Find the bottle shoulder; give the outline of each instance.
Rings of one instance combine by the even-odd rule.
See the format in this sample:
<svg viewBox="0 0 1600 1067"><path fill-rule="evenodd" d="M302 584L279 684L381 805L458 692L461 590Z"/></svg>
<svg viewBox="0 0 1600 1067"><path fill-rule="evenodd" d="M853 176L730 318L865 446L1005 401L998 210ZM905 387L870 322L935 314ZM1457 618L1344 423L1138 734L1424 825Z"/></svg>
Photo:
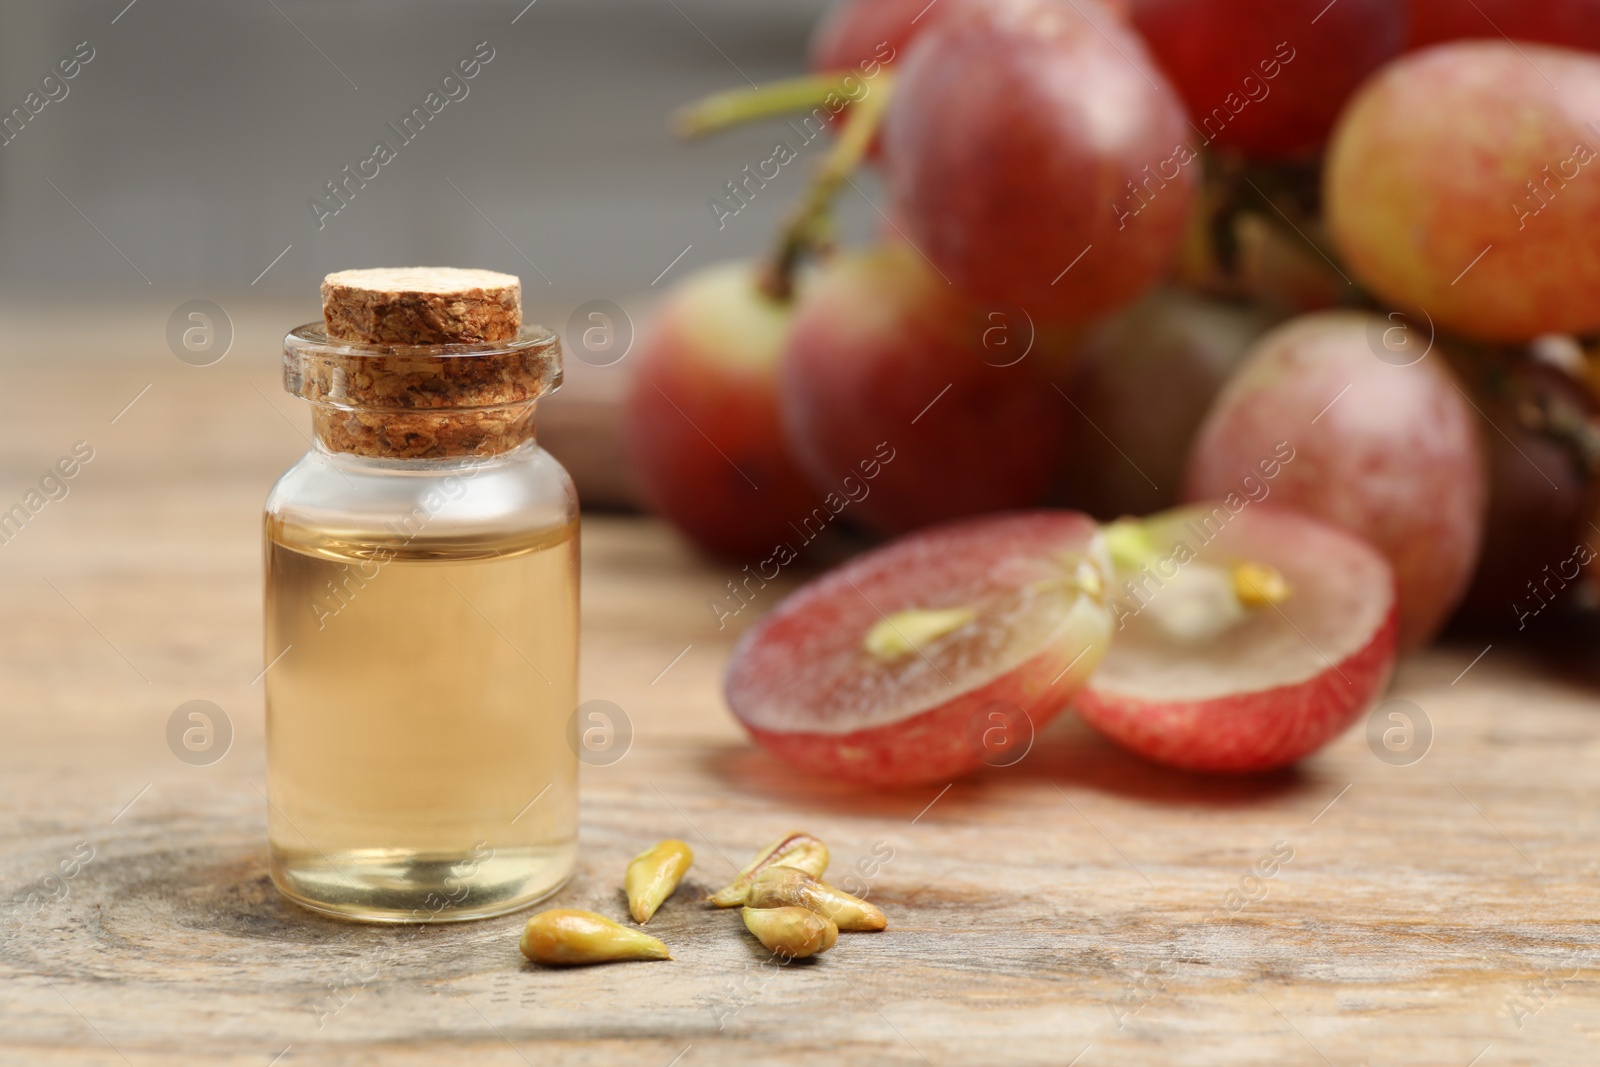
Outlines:
<svg viewBox="0 0 1600 1067"><path fill-rule="evenodd" d="M475 540L568 526L578 519L578 500L570 476L554 457L531 442L509 453L489 458L442 461L384 461L311 450L281 476L269 492L264 506L268 529L297 528L337 532L354 540Z"/></svg>

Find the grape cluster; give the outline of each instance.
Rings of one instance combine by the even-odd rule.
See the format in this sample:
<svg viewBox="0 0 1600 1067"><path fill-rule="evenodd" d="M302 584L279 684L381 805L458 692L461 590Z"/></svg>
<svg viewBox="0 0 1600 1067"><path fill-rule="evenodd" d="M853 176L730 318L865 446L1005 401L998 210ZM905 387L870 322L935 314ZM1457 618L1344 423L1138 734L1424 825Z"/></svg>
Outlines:
<svg viewBox="0 0 1600 1067"><path fill-rule="evenodd" d="M682 282L639 343L625 431L644 498L706 550L748 562L804 552L811 526L893 535L965 516L1052 504L1109 519L1220 498L1281 442L1301 457L1275 484L1275 501L1352 533L1380 551L1395 572L1400 647L1422 645L1456 614L1523 628L1548 600L1573 599L1581 580L1547 581L1593 534L1598 439L1593 364L1600 308L1600 0L939 0L841 0L816 28L805 78L718 100L710 125L816 108L850 78L846 106L825 108L835 145L768 261L723 265ZM856 166L878 167L886 189L879 240L867 249L835 249L830 203ZM857 495L861 463L894 455Z"/></svg>

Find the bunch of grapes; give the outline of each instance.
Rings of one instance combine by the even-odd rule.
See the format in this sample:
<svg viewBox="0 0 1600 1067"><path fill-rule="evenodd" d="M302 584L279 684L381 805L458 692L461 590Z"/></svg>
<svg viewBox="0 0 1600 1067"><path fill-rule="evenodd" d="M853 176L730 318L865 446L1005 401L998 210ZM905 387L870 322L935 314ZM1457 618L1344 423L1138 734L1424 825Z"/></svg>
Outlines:
<svg viewBox="0 0 1600 1067"><path fill-rule="evenodd" d="M1576 598L1599 539L1600 404L1600 0L939 0L841 0L817 28L805 78L708 102L687 119L701 130L796 108L830 118L835 145L766 262L722 266L685 281L642 341L626 429L648 502L707 550L745 561L794 558L824 525L914 537L867 555L787 604L748 635L729 674L729 702L760 740L807 766L878 782L955 773L981 762L969 724L998 701L1035 726L1070 702L1105 734L1163 762L1205 769L1253 769L1296 760L1337 734L1382 689L1396 653L1426 644L1455 616L1521 631ZM878 167L889 195L875 246L835 249L829 206L856 166ZM1174 541L1200 540L1174 564Z"/></svg>

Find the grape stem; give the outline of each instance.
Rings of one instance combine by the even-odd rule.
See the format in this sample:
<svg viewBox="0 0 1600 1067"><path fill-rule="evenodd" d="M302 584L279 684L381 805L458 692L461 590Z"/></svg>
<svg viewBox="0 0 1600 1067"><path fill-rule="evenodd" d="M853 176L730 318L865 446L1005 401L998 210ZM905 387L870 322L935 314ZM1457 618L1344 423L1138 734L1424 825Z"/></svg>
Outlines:
<svg viewBox="0 0 1600 1067"><path fill-rule="evenodd" d="M1320 171L1305 164L1252 164L1228 153L1206 152L1205 182L1215 191L1216 205L1211 222L1212 237L1219 262L1231 274L1237 273L1238 242L1235 225L1242 216L1253 215L1291 246L1306 245L1328 263L1355 292L1351 302L1359 302L1366 298L1364 291L1347 277L1337 250L1331 246L1320 221L1319 187Z"/></svg>
<svg viewBox="0 0 1600 1067"><path fill-rule="evenodd" d="M684 107L674 117L673 126L678 135L687 139L701 137L743 124L800 112L809 112L826 105L831 97L848 99L852 84L860 82L856 77L838 72L828 72L801 76L770 83L763 87L740 88L714 93Z"/></svg>
<svg viewBox="0 0 1600 1067"><path fill-rule="evenodd" d="M804 258L830 241L833 227L831 207L839 191L865 158L874 140L892 93L894 83L892 72L883 71L871 89L842 114L843 130L819 165L804 196L781 233L778 247L761 280L761 288L775 299L786 301L792 298L794 274Z"/></svg>
<svg viewBox="0 0 1600 1067"><path fill-rule="evenodd" d="M1590 482L1600 480L1600 424L1590 418L1588 414L1560 396L1520 391L1514 386L1511 364L1531 360L1530 346L1493 344L1452 337L1447 340L1448 350L1455 353L1457 372L1471 371L1483 393L1506 407L1508 420L1525 432L1539 436L1568 454ZM1576 374L1573 379L1596 400L1600 399L1586 375ZM1581 352L1583 348L1582 340L1575 339Z"/></svg>

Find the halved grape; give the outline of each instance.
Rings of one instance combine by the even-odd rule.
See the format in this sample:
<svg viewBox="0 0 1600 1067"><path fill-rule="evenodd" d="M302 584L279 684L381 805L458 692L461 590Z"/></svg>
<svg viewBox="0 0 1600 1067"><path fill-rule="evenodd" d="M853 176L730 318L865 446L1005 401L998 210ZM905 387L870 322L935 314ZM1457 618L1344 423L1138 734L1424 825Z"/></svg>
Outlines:
<svg viewBox="0 0 1600 1067"><path fill-rule="evenodd" d="M1293 763L1339 735L1385 688L1396 656L1397 604L1392 573L1384 558L1358 538L1297 512L1247 502L1237 509L1221 502L1179 509L1136 524L1112 527L1108 534L1118 567L1112 601L1118 622L1111 651L1074 704L1081 718L1118 743L1161 764L1206 771L1260 771Z"/></svg>
<svg viewBox="0 0 1600 1067"><path fill-rule="evenodd" d="M1487 430L1440 353L1427 351L1431 340L1404 320L1354 312L1326 312L1294 319L1261 338L1217 399L1195 440L1189 459L1185 498L1194 502L1236 495L1294 507L1364 537L1390 560L1399 585L1402 648L1415 648L1429 641L1461 599L1479 558L1488 485L1481 436Z"/></svg>
<svg viewBox="0 0 1600 1067"><path fill-rule="evenodd" d="M729 706L758 742L790 763L821 774L880 784L946 780L1023 752L1034 731L1063 709L1106 652L1111 618L1103 599L1109 566L1095 522L1078 513L1035 511L971 520L918 532L862 556L793 593L743 637L734 652L725 681Z"/></svg>

